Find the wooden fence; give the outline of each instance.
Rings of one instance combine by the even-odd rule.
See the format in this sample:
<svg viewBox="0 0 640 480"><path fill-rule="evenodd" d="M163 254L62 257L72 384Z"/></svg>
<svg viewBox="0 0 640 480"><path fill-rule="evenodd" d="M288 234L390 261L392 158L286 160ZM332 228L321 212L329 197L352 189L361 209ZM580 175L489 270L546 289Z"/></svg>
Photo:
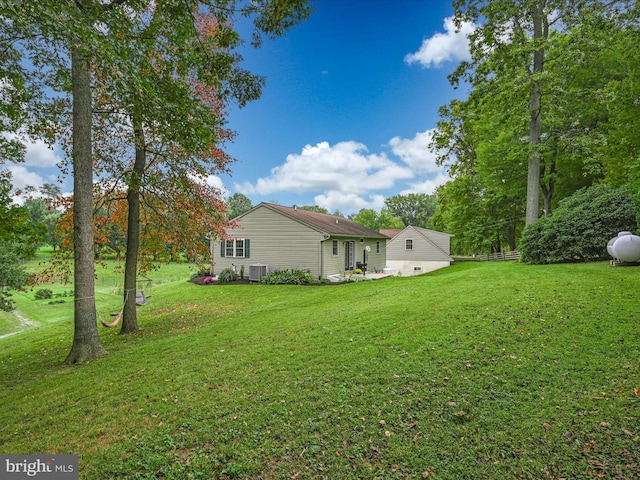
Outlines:
<svg viewBox="0 0 640 480"><path fill-rule="evenodd" d="M515 251L509 251L505 252L505 251L482 256L482 259L488 261L496 261L517 260L521 257L518 251L514 250Z"/></svg>

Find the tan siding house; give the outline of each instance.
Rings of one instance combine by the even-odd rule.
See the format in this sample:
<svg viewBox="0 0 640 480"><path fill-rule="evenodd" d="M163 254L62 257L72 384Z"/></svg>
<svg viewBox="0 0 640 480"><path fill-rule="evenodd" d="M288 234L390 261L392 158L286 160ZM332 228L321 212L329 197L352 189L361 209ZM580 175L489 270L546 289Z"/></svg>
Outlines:
<svg viewBox="0 0 640 480"><path fill-rule="evenodd" d="M368 271L381 271L386 265L386 244L389 237L342 217L272 204L262 203L234 219L236 226L226 231L227 238L212 245L216 272L234 266L239 274L242 268L248 278L252 266L260 265L268 272L287 269L307 270L317 279L353 271L366 261Z"/></svg>
<svg viewBox="0 0 640 480"><path fill-rule="evenodd" d="M406 276L422 274L449 266L453 260L450 256L450 234L435 231L418 227L409 226L402 230L382 231L391 238L387 243L387 265L393 275L401 275Z"/></svg>

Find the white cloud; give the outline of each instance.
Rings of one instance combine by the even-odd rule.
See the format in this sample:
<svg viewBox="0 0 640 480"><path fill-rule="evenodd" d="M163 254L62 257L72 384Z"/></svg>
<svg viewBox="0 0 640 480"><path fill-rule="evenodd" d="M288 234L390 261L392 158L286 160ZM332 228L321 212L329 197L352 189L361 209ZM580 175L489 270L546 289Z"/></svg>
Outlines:
<svg viewBox="0 0 640 480"><path fill-rule="evenodd" d="M385 206L384 202L385 198L383 195L370 195L368 200L360 196L353 193L344 193L335 191L331 191L324 194L318 195L314 197L315 204L326 209L330 212L340 211L344 214L348 214L353 212L357 212L365 208L379 211Z"/></svg>
<svg viewBox="0 0 640 480"><path fill-rule="evenodd" d="M227 187L224 184L223 180L219 176L213 175L208 175L206 179L206 183L211 187L221 192L224 196L228 195L229 191Z"/></svg>
<svg viewBox="0 0 640 480"><path fill-rule="evenodd" d="M13 133L4 133L3 136L10 140L20 140L26 147L25 159L21 164L33 167L42 168L48 168L55 167L63 160L54 149L49 147L46 143L41 140L29 141L24 139Z"/></svg>
<svg viewBox="0 0 640 480"><path fill-rule="evenodd" d="M45 168L56 167L63 159L59 156L55 150L49 147L41 140L36 140L38 141L26 143L27 148L25 158L25 165L36 167Z"/></svg>
<svg viewBox="0 0 640 480"><path fill-rule="evenodd" d="M369 154L365 145L352 141L345 141L332 146L327 142L321 142L314 146L306 145L300 154L289 154L284 164L272 169L268 177L258 179L254 186L247 183L237 186L237 190L246 194L257 193L263 195L281 191L302 192L318 191L360 195L370 191L391 188L397 180L410 178L414 175L409 169L392 161L384 154Z"/></svg>
<svg viewBox="0 0 640 480"><path fill-rule="evenodd" d="M419 132L411 139L407 139L396 136L389 141L389 145L392 147L392 152L396 155L417 174L432 173L441 171L441 167L436 166L436 156L428 147L435 129L431 129L423 132Z"/></svg>
<svg viewBox="0 0 640 480"><path fill-rule="evenodd" d="M29 170L25 166L14 164L9 164L5 166L11 173L12 177L12 186L16 189L22 190L28 186L32 186L38 188L42 186L46 181L39 174Z"/></svg>
<svg viewBox="0 0 640 480"><path fill-rule="evenodd" d="M432 37L424 39L422 44L418 51L414 53L406 55L404 60L409 64L418 63L425 68L436 67L447 61L458 60L465 60L470 59L468 35L474 31L476 27L472 22L464 22L461 26L459 31L456 31L456 27L453 21L453 17L447 17L444 21L444 25L445 33L435 33Z"/></svg>
<svg viewBox="0 0 640 480"><path fill-rule="evenodd" d="M409 188L399 192L400 195L406 195L412 193L418 193L433 194L438 186L445 184L446 182L450 180L449 176L445 172L440 172L433 177L416 183L410 183Z"/></svg>
<svg viewBox="0 0 640 480"><path fill-rule="evenodd" d="M364 144L353 141L340 142L332 146L327 142L320 142L314 146L306 145L300 153L289 154L283 164L272 169L269 175L252 182L234 185L234 190L249 196L253 194L264 196L276 193L292 193L312 195L315 204L332 212L338 209L345 214L356 212L364 208L379 210L384 207L385 193L394 188L400 183L413 180L408 189L400 193L433 193L438 185L445 183L448 179L444 168L435 166L435 156L427 148L434 130L416 133L412 139L394 137L389 142L393 159L385 153L370 153Z"/></svg>

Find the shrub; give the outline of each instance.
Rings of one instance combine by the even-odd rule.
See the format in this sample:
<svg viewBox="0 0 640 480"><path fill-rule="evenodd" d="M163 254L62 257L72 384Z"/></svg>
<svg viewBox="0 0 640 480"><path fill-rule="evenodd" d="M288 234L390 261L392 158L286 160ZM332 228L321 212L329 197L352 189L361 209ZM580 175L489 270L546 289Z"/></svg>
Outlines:
<svg viewBox="0 0 640 480"><path fill-rule="evenodd" d="M40 300L45 299L49 299L53 298L53 294L52 290L48 289L41 289L36 291L35 295L35 299Z"/></svg>
<svg viewBox="0 0 640 480"><path fill-rule="evenodd" d="M354 282L369 281L372 279L370 278L360 274L355 274L348 276L345 278L345 282Z"/></svg>
<svg viewBox="0 0 640 480"><path fill-rule="evenodd" d="M218 275L218 283L223 284L225 284L233 282L237 280L237 274L230 268L226 268L221 271Z"/></svg>
<svg viewBox="0 0 640 480"><path fill-rule="evenodd" d="M282 284L299 285L311 283L312 279L309 272L302 270L295 270L277 270L261 278L260 282L264 284Z"/></svg>
<svg viewBox="0 0 640 480"><path fill-rule="evenodd" d="M198 278L206 277L211 275L211 272L210 267L206 266L208 267L203 267L198 271L193 273L190 278L192 280Z"/></svg>
<svg viewBox="0 0 640 480"><path fill-rule="evenodd" d="M522 262L540 264L598 260L608 257L606 248L608 241L622 231L635 231L637 227L636 217L637 207L631 195L624 188L614 189L605 185L596 185L578 191L561 201L551 216L541 218L524 229L518 246Z"/></svg>

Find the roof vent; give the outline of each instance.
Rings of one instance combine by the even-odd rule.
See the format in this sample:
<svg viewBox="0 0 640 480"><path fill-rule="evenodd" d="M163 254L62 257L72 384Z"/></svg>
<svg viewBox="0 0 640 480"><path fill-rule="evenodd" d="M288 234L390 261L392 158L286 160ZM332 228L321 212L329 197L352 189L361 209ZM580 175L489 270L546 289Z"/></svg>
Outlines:
<svg viewBox="0 0 640 480"><path fill-rule="evenodd" d="M337 218L335 222L337 225L339 222L339 221Z"/></svg>

